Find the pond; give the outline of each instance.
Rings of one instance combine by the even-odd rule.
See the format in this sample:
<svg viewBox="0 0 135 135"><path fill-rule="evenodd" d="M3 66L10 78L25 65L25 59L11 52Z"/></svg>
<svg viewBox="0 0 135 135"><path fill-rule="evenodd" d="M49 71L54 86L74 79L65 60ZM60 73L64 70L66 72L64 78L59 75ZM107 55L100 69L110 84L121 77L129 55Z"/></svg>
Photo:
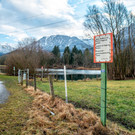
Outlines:
<svg viewBox="0 0 135 135"><path fill-rule="evenodd" d="M90 79L97 78L97 79L101 77L101 70L80 70L72 69L68 69L66 70L67 80L80 80L88 78ZM48 72L48 74L53 75L58 79L60 80L64 80L64 69L43 69L43 70L39 68L37 69L36 69L38 73L39 76L41 76L41 72L45 72L43 74Z"/></svg>
<svg viewBox="0 0 135 135"><path fill-rule="evenodd" d="M5 102L8 98L8 97L10 94L7 90L5 86L1 80L0 82L0 104L5 103Z"/></svg>

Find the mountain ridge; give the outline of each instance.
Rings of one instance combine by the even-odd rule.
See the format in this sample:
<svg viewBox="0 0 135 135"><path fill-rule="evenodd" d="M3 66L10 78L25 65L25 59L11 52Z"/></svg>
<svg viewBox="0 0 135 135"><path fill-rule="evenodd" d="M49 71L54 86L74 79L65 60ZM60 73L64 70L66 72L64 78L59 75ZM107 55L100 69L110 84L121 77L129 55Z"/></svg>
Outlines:
<svg viewBox="0 0 135 135"><path fill-rule="evenodd" d="M14 50L15 48L10 45L6 43L7 44L0 44L0 56L1 56L10 52Z"/></svg>
<svg viewBox="0 0 135 135"><path fill-rule="evenodd" d="M65 47L69 46L70 50L76 45L77 48L83 51L87 48L89 49L93 48L92 47L91 41L90 44L89 44L78 38L74 36L72 37L65 35L52 35L48 37L42 37L42 38L38 40L38 43L42 46L44 50L51 52L53 50L54 46L59 46L60 52L64 52Z"/></svg>
<svg viewBox="0 0 135 135"><path fill-rule="evenodd" d="M91 49L93 48L93 40L87 39L79 39L79 38L74 36L72 37L65 35L52 35L50 36L45 36L41 38L37 41L41 46L43 49L44 50L51 52L53 50L54 46L59 46L60 52L63 53L65 48L65 47L69 46L70 50L72 50L72 49L76 44L76 47L80 50L84 51L86 48ZM0 42L0 56L11 52L12 51L14 51L16 49L18 48L13 47L9 44L5 43L7 44L1 44Z"/></svg>

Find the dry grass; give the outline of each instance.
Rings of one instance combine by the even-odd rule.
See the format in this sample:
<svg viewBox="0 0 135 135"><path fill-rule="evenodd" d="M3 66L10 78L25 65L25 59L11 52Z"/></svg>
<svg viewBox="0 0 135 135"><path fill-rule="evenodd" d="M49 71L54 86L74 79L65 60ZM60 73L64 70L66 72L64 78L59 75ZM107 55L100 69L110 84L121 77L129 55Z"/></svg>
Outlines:
<svg viewBox="0 0 135 135"><path fill-rule="evenodd" d="M124 128L128 128L126 129L130 131L135 131L135 99L135 90L134 83L135 85L135 80L125 80L123 81L108 81L107 86L107 119L117 123ZM80 80L76 81L67 81L68 93L68 101L72 103L77 107L88 109L90 109L94 111L99 114L100 113L100 109L101 85L101 81L93 80L89 80L81 81L83 80ZM64 81L59 80L59 81L53 83L55 95L56 95L65 100L65 88ZM49 82L48 84L47 79L44 78L43 82L39 81L37 81L37 87L43 91L49 93L50 91Z"/></svg>
<svg viewBox="0 0 135 135"><path fill-rule="evenodd" d="M80 109L75 109L75 107L71 104L67 104L62 100L59 98L55 98L55 100L52 100L51 96L38 90L35 93L34 88L30 87L26 89L25 90L34 97L32 108L29 112L29 119L27 122L25 127L23 128L22 135L34 135L32 134L41 135L113 135L117 134L128 135L130 134L123 131L117 130L116 131L116 126L113 130L109 128L105 127L103 127L100 121L100 120L93 112ZM51 113L52 112L56 115L52 115Z"/></svg>

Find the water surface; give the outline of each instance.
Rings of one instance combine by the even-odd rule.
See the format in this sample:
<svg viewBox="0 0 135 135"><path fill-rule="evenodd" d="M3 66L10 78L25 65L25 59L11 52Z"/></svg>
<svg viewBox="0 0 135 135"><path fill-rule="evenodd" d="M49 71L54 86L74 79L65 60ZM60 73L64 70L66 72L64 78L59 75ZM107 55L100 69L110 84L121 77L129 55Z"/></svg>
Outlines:
<svg viewBox="0 0 135 135"><path fill-rule="evenodd" d="M4 103L8 98L9 94L9 93L6 88L2 81L0 81L0 104Z"/></svg>

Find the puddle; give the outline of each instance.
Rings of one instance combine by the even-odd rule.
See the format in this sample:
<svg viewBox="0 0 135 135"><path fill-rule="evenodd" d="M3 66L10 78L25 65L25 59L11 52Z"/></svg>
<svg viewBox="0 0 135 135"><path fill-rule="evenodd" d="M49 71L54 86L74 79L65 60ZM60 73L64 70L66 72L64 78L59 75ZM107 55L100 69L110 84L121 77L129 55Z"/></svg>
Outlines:
<svg viewBox="0 0 135 135"><path fill-rule="evenodd" d="M10 95L5 86L3 82L1 80L0 82L0 104L5 103L5 102L8 98L9 94Z"/></svg>

